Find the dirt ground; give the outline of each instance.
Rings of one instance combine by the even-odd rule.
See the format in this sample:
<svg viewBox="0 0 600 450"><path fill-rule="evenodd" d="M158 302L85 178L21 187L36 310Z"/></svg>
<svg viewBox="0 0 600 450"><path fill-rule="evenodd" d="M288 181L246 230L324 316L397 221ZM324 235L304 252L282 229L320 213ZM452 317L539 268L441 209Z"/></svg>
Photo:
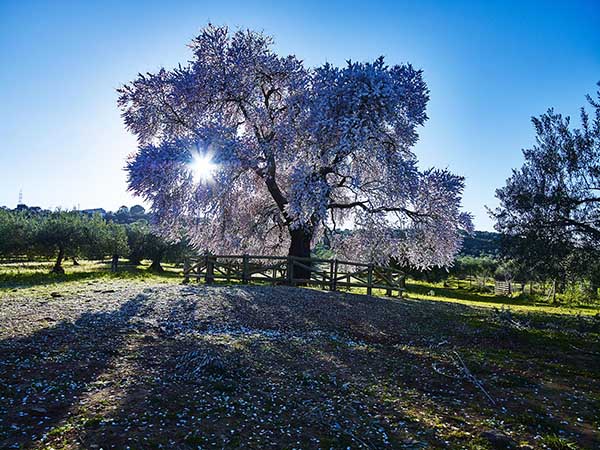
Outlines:
<svg viewBox="0 0 600 450"><path fill-rule="evenodd" d="M600 318L547 314L525 315L502 310L420 300L389 299L288 287L146 284L120 281L83 282L76 287L45 294L22 293L17 289L0 299L0 448L182 448L323 449L336 448L471 448L600 448Z"/></svg>

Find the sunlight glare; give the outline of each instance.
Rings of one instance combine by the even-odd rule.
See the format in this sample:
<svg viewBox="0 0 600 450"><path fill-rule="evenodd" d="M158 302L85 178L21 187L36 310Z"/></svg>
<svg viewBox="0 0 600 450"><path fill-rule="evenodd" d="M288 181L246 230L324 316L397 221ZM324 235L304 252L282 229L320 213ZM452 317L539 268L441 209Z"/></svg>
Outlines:
<svg viewBox="0 0 600 450"><path fill-rule="evenodd" d="M214 175L219 166L212 161L212 156L209 152L203 153L198 152L193 155L192 160L189 165L195 183L199 183L201 182L208 183L214 181Z"/></svg>

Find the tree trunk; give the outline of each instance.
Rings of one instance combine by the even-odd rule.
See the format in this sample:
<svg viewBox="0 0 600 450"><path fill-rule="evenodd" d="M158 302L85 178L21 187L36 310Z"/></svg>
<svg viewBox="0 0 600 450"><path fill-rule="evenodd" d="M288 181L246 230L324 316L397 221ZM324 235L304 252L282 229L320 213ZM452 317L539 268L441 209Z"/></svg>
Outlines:
<svg viewBox="0 0 600 450"><path fill-rule="evenodd" d="M560 270L559 275L559 279L555 280L555 286L556 292L560 294L564 294L566 290L567 284L567 270L563 267L561 267Z"/></svg>
<svg viewBox="0 0 600 450"><path fill-rule="evenodd" d="M593 299L597 299L598 297L598 290L600 286L600 283L594 278L593 277L590 281L590 294Z"/></svg>
<svg viewBox="0 0 600 450"><path fill-rule="evenodd" d="M65 272L62 266L62 262L64 258L64 249L60 247L58 256L54 266L51 272L52 273L60 274L64 274Z"/></svg>
<svg viewBox="0 0 600 450"><path fill-rule="evenodd" d="M158 257L158 258L153 259L151 264L148 270L155 272L160 273L164 272L164 268L161 265L161 261L162 257Z"/></svg>
<svg viewBox="0 0 600 450"><path fill-rule="evenodd" d="M291 238L291 242L288 255L301 258L310 258L310 246L312 238L312 232L304 229L295 229L290 231ZM294 279L302 279L306 280L310 279L311 272L312 271L304 267L296 266L293 269L293 273ZM301 264L310 265L310 261L302 261ZM302 285L306 283L298 283Z"/></svg>
<svg viewBox="0 0 600 450"><path fill-rule="evenodd" d="M118 254L114 254L112 257L111 264L111 271L113 272L117 272L119 256Z"/></svg>

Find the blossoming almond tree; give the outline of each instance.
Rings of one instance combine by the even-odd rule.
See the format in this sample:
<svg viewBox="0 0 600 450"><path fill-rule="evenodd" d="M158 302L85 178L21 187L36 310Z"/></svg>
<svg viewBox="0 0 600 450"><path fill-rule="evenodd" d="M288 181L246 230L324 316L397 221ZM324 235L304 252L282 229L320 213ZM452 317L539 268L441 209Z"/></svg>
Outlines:
<svg viewBox="0 0 600 450"><path fill-rule="evenodd" d="M342 69L328 64L315 69L306 68L297 57L276 55L271 37L249 30L230 31L227 27L206 26L190 45L194 57L187 65L142 76L120 89L119 102L127 128L137 136L140 149L128 160L129 188L150 202L160 230L167 236L184 231L194 246L217 253L242 252L310 256L311 245L340 225L354 228L349 237L331 239L336 250L349 258L374 261L391 257L420 268L450 264L461 243L460 228L470 228L470 215L460 212L463 178L439 169L420 171L411 148L418 140L417 127L425 123L428 91L421 72L410 65L386 66L382 57L371 63L348 62ZM201 161L203 176L199 180L193 169L194 161Z"/></svg>

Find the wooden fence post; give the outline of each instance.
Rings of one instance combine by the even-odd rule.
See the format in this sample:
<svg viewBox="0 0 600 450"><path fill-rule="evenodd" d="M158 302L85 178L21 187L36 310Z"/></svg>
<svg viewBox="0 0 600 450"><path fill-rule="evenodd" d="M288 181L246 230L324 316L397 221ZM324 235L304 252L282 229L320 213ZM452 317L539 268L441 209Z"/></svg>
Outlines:
<svg viewBox="0 0 600 450"><path fill-rule="evenodd" d="M293 286L295 285L294 276L294 257L292 256L288 256L289 272L290 285Z"/></svg>
<svg viewBox="0 0 600 450"><path fill-rule="evenodd" d="M530 280L530 295L534 295L533 280Z"/></svg>
<svg viewBox="0 0 600 450"><path fill-rule="evenodd" d="M184 260L184 264L183 271L184 277L183 284L188 284L190 280L189 276L190 268L190 263L189 258L185 258Z"/></svg>
<svg viewBox="0 0 600 450"><path fill-rule="evenodd" d="M367 295L372 295L372 291L373 271L373 265L371 262L368 266L367 283Z"/></svg>
<svg viewBox="0 0 600 450"><path fill-rule="evenodd" d="M215 260L210 256L207 253L206 258L206 271L205 280L206 284L212 284L214 280L214 264Z"/></svg>
<svg viewBox="0 0 600 450"><path fill-rule="evenodd" d="M338 265L338 261L336 258L333 262L332 282L332 290L335 291L337 290L337 285Z"/></svg>
<svg viewBox="0 0 600 450"><path fill-rule="evenodd" d="M392 297L392 289L391 282L393 281L392 276L392 270L388 268L386 272L387 279L386 284L390 285L389 286L386 290L386 296Z"/></svg>
<svg viewBox="0 0 600 450"><path fill-rule="evenodd" d="M244 254L242 258L243 262L242 275L242 282L243 284L247 284L249 280L249 264L248 259L249 259L247 254Z"/></svg>
<svg viewBox="0 0 600 450"><path fill-rule="evenodd" d="M209 254L207 250L204 255L204 261L205 279L205 283L207 283L208 275L208 262Z"/></svg>
<svg viewBox="0 0 600 450"><path fill-rule="evenodd" d="M333 291L334 289L334 260L330 260L329 276L330 278L329 287L330 291Z"/></svg>
<svg viewBox="0 0 600 450"><path fill-rule="evenodd" d="M400 276L399 285L400 288L398 294L401 299L403 296L403 292L406 288L406 276L403 272Z"/></svg>

